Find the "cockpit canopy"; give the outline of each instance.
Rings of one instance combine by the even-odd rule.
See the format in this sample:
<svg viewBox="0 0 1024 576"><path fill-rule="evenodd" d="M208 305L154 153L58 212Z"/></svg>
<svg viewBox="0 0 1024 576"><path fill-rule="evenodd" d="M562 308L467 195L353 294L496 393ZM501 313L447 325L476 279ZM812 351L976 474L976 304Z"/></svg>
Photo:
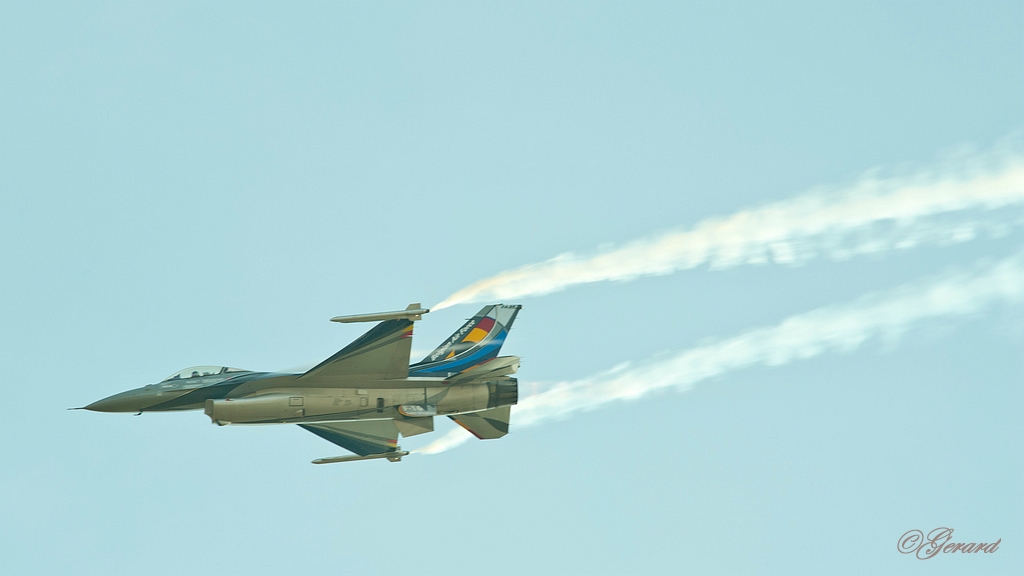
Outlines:
<svg viewBox="0 0 1024 576"><path fill-rule="evenodd" d="M162 381L163 382L201 377L206 376L239 372L247 372L247 370L237 368L222 366L194 366L182 370L173 374Z"/></svg>

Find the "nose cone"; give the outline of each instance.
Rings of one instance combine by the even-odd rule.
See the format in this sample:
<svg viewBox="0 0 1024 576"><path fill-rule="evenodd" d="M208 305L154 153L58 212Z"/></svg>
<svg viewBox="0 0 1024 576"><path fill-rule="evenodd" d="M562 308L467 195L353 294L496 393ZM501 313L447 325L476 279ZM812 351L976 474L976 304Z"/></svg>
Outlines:
<svg viewBox="0 0 1024 576"><path fill-rule="evenodd" d="M83 409L100 412L138 412L153 404L154 396L151 392L143 388L141 388L113 395L95 402L84 407Z"/></svg>

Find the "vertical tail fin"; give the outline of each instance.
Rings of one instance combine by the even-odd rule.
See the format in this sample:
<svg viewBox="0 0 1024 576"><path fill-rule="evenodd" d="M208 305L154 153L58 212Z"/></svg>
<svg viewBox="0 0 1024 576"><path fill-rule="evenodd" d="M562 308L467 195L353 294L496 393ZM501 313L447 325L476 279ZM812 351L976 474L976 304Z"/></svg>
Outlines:
<svg viewBox="0 0 1024 576"><path fill-rule="evenodd" d="M421 361L409 367L409 376L445 376L458 373L496 357L521 307L520 305L506 305L499 304L486 306Z"/></svg>

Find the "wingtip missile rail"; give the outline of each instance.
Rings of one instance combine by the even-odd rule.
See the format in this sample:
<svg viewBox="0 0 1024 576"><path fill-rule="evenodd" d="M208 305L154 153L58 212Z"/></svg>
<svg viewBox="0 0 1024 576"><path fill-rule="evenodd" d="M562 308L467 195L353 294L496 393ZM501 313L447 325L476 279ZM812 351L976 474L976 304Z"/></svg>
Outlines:
<svg viewBox="0 0 1024 576"><path fill-rule="evenodd" d="M338 316L331 318L332 322L346 323L369 322L373 322L397 319L407 319L415 321L422 319L422 315L427 313L431 310L422 307L420 303L412 303L404 310L388 312Z"/></svg>
<svg viewBox="0 0 1024 576"><path fill-rule="evenodd" d="M392 462L400 461L403 456L407 456L409 454L408 450L373 454L361 456L344 456L324 458L317 459L312 461L313 464L322 464L347 462L376 459L381 459L385 458Z"/></svg>

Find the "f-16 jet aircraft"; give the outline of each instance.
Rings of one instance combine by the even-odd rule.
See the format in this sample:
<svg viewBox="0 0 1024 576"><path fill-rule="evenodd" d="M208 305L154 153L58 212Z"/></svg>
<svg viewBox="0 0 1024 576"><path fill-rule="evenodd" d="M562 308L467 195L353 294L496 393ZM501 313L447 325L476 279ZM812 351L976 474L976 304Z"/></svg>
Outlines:
<svg viewBox="0 0 1024 576"><path fill-rule="evenodd" d="M518 356L497 356L521 306L496 304L484 307L423 360L409 365L414 322L430 311L412 303L407 310L331 318L337 322L381 322L343 349L304 373L258 372L229 367L201 366L186 368L160 382L104 398L83 408L100 412L155 412L203 409L215 424L289 424L293 423L356 454L313 460L317 464L383 458L395 462L409 453L397 447L398 435L406 437L433 431L435 415L446 415L481 440L498 438L508 434L510 407L518 402L517 380L511 376L520 367Z"/></svg>

